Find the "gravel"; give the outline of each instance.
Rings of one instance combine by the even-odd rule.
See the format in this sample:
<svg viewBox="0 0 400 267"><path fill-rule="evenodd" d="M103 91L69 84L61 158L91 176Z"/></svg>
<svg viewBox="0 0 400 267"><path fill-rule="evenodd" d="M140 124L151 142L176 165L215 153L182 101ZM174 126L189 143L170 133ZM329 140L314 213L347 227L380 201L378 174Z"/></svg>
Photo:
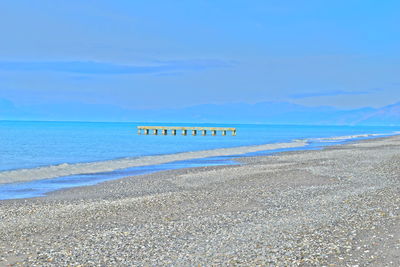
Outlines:
<svg viewBox="0 0 400 267"><path fill-rule="evenodd" d="M7 266L189 266L195 265L294 266L400 266L400 136L395 136L330 147L323 150L290 152L269 156L240 158L241 165L205 167L158 172L153 174L130 177L93 186L76 188L51 193L47 197L18 200L0 201L0 265Z"/></svg>

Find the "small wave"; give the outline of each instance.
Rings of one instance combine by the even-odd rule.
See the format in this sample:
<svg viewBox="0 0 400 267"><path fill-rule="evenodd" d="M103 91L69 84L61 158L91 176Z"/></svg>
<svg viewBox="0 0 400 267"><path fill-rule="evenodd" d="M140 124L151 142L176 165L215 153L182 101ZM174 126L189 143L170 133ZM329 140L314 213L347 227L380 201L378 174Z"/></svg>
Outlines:
<svg viewBox="0 0 400 267"><path fill-rule="evenodd" d="M117 170L130 168L134 167L145 166L162 164L170 162L196 159L203 158L223 156L237 155L255 152L291 148L303 147L312 142L319 142L324 143L345 141L360 138L397 135L400 134L400 131L383 134L365 134L320 138L296 139L291 142L239 147L225 148L210 150L187 152L173 154L149 156L138 157L95 162L71 164L66 163L55 165L26 169L20 169L0 172L0 184L24 182L60 177L83 174L92 174L106 172L111 172Z"/></svg>
<svg viewBox="0 0 400 267"><path fill-rule="evenodd" d="M150 156L146 156L135 158L129 158L105 161L98 162L71 164L64 163L62 164L42 167L27 169L22 169L0 172L0 184L23 182L75 175L82 174L91 174L105 172L110 172L121 169L141 166L156 165L170 162L203 158L244 154L254 152L290 148L303 147L307 145L307 140L296 140L296 141L285 143L280 143L241 147L225 148L210 150L178 153L174 154Z"/></svg>
<svg viewBox="0 0 400 267"><path fill-rule="evenodd" d="M322 138L312 138L308 139L309 141L326 142L333 142L342 141L360 138L364 138L381 136L385 136L399 134L395 132L394 133L386 134L361 134L357 135L341 136L332 137Z"/></svg>

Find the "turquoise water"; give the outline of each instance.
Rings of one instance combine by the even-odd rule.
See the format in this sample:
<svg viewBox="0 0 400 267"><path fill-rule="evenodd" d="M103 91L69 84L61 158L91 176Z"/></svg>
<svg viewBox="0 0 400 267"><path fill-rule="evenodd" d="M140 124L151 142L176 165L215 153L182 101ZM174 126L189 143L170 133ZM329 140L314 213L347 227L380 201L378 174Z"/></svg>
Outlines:
<svg viewBox="0 0 400 267"><path fill-rule="evenodd" d="M364 134L389 135L400 130L400 127L370 127L332 126L295 126L273 125L242 125L184 124L188 126L202 126L209 127L216 126L237 127L237 136L205 136L137 135L136 125L150 125L145 123L99 123L77 122L21 122L1 121L0 126L0 199L5 197L5 188L15 181L14 188L26 192L33 183L42 183L34 180L45 180L63 177L74 177L74 182L65 182L63 186L51 187L47 192L57 189L107 180L116 177L116 172L126 175L129 171L120 173L119 169L130 170L131 174L140 173L140 167L145 172L155 170L214 164L223 164L217 159L211 162L183 158L175 165L166 161L152 161L151 157L144 158L144 156L166 155L175 153L267 144L290 142L296 139L307 139L309 143L328 143L368 137ZM178 126L182 124L151 123L151 125L167 126L172 125ZM338 136L347 136L338 140L334 139L317 139ZM139 159L139 164L136 160L130 169L130 164L131 159ZM92 182L78 182L88 179ZM94 176L103 178L93 180ZM148 161L142 163L141 158ZM120 164L120 160L124 160L124 164ZM4 185L6 180L9 185ZM84 175L90 175L89 179Z"/></svg>

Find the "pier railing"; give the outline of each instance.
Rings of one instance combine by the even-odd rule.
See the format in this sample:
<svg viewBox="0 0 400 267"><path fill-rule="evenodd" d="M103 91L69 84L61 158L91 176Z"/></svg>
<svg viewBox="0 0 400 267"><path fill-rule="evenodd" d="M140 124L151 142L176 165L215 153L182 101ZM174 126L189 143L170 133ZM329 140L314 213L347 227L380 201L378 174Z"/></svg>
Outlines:
<svg viewBox="0 0 400 267"><path fill-rule="evenodd" d="M207 131L210 131L212 136L216 136L218 131L220 131L223 136L227 136L226 135L229 130L232 134L232 136L236 136L236 128L213 127L197 127L167 126L137 126L139 136L140 134L149 135L151 131L152 135L157 135L160 133L163 135L167 135L169 130L171 135L176 135L178 131L181 131L181 134L185 136L190 132L194 136L198 134L198 132L202 134L201 135L205 136L207 135Z"/></svg>

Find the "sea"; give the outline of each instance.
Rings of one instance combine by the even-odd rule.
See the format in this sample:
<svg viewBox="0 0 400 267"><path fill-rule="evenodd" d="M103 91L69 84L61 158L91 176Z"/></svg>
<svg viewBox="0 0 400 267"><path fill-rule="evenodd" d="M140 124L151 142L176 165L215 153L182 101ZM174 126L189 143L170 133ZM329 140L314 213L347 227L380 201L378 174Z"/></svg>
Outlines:
<svg viewBox="0 0 400 267"><path fill-rule="evenodd" d="M240 164L234 159L241 156L267 155L283 151L313 149L321 149L327 146L358 140L400 134L400 126L318 126L296 125L231 124L145 123L79 122L44 122L0 121L0 200L23 198L42 197L54 191L73 187L93 185L105 181L166 170L216 165ZM237 127L237 136L232 136L229 131L226 136L219 135L193 136L189 132L187 136L182 136L179 131L176 136L170 135L139 135L137 129L138 125L220 127Z"/></svg>

